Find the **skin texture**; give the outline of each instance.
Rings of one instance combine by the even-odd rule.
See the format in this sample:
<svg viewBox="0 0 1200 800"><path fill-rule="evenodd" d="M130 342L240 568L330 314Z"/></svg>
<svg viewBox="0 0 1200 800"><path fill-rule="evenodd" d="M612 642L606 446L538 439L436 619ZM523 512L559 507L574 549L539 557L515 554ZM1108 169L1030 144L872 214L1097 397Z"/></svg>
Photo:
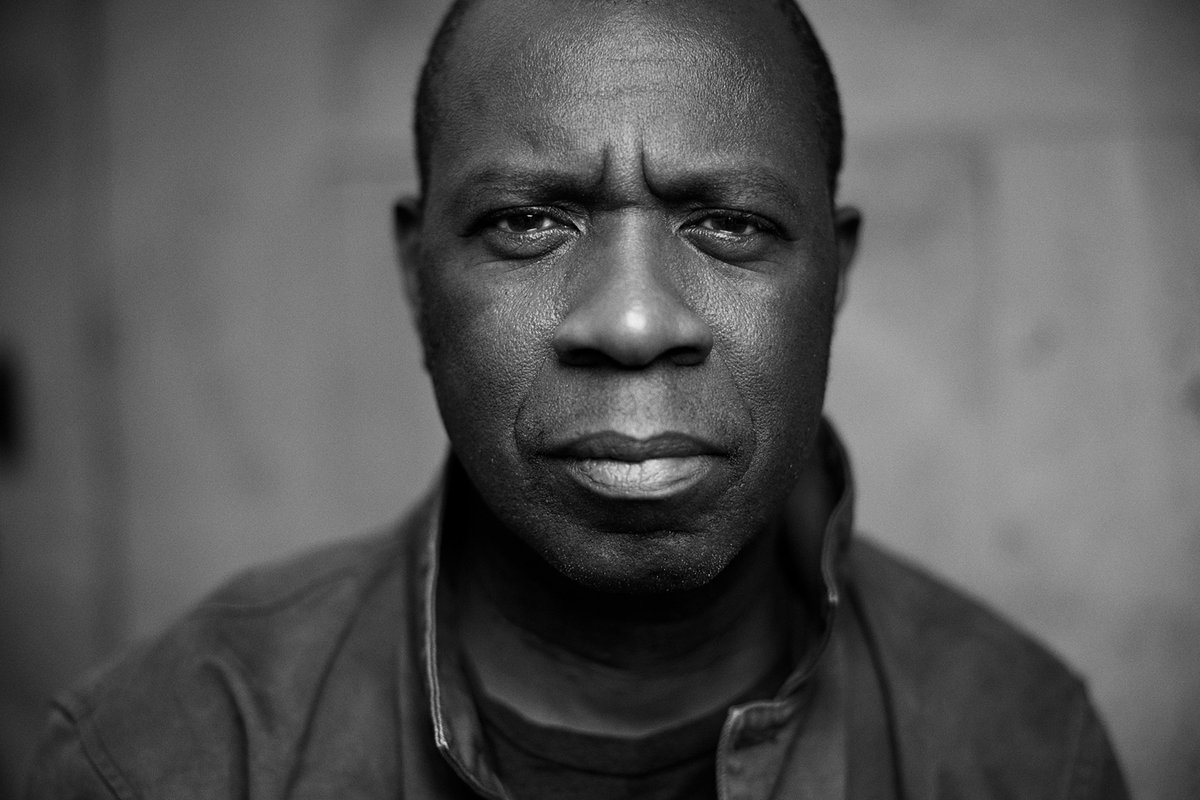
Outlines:
<svg viewBox="0 0 1200 800"><path fill-rule="evenodd" d="M443 81L441 134L432 149L430 182L420 218L401 236L415 280L426 359L452 446L481 494L502 521L560 571L590 586L637 592L689 588L708 582L773 518L810 446L821 410L833 317L844 251L828 191L818 137L806 113L807 76L776 13L764 7L582 4L566 15L537 4L484 3L465 19L457 47L462 54ZM611 501L578 485L551 451L581 436L605 430L640 439L675 431L704 441L712 452L705 478L689 491L660 501Z"/></svg>

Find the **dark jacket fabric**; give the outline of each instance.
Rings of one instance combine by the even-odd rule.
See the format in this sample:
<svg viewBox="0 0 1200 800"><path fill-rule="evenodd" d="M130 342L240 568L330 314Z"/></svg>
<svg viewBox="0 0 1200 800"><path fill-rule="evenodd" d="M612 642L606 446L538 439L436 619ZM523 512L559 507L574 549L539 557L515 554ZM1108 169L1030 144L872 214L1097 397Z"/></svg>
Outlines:
<svg viewBox="0 0 1200 800"><path fill-rule="evenodd" d="M29 800L48 798L254 798L338 798L521 798L497 779L455 644L452 597L438 575L453 534L441 531L442 490L435 491L398 529L336 544L240 575L167 630L57 700L29 782ZM781 798L1006 798L1070 800L1126 798L1127 792L1109 741L1080 680L1045 649L970 599L862 538L851 537L853 493L845 453L828 427L822 434L824 465L790 503L785 524L797 592L796 651L803 655L775 699L731 707L718 746L716 784L722 800Z"/></svg>

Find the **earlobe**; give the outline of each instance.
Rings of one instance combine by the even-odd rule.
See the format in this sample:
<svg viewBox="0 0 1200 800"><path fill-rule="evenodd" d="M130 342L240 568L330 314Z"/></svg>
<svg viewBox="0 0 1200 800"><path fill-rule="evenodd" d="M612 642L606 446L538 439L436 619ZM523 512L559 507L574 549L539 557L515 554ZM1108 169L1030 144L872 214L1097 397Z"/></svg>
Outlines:
<svg viewBox="0 0 1200 800"><path fill-rule="evenodd" d="M395 239L397 260L407 300L415 320L419 312L419 261L421 218L421 205L420 198L412 196L398 198L393 208L393 228Z"/></svg>
<svg viewBox="0 0 1200 800"><path fill-rule="evenodd" d="M848 275L857 250L862 223L862 213L854 206L839 206L834 209L834 229L837 247L838 271L838 289L836 297L836 309L840 310L847 294Z"/></svg>

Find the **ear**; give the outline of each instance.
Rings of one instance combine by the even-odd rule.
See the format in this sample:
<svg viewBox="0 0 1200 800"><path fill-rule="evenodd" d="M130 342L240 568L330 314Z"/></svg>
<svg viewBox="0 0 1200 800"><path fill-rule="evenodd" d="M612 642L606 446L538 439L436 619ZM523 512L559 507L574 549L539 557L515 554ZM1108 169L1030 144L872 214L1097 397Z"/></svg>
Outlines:
<svg viewBox="0 0 1200 800"><path fill-rule="evenodd" d="M837 206L834 211L834 229L837 247L838 269L838 286L835 309L840 310L847 294L848 274L857 250L862 222L862 215L855 206Z"/></svg>
<svg viewBox="0 0 1200 800"><path fill-rule="evenodd" d="M422 214L420 197L415 196L406 196L398 199L393 206L393 223L397 257L405 294L414 318L420 313L419 265L420 237Z"/></svg>

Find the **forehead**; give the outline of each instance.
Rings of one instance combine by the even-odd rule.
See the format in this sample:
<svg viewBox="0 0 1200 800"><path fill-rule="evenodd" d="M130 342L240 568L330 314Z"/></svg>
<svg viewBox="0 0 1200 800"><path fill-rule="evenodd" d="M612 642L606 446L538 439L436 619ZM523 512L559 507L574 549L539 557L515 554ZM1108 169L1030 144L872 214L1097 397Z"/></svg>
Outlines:
<svg viewBox="0 0 1200 800"><path fill-rule="evenodd" d="M822 151L815 120L811 78L784 16L765 3L648 2L506 2L494 0L470 12L456 36L448 64L438 86L438 125L432 151L434 175L448 166L453 172L467 161L511 158L542 162L548 159L592 161L625 154L653 165L684 161L746 161L823 175Z"/></svg>

